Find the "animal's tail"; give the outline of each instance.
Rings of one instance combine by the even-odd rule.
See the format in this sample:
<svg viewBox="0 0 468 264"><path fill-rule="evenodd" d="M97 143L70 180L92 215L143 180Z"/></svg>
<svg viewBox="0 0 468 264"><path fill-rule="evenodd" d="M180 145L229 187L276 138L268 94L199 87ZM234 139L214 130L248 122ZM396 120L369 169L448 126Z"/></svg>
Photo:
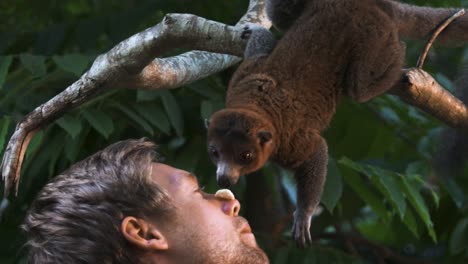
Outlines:
<svg viewBox="0 0 468 264"><path fill-rule="evenodd" d="M377 0L384 11L394 18L399 29L400 36L405 37L419 39L425 39L444 21L458 11L458 9L450 8L439 8L416 6L398 2L393 0ZM451 43L455 44L468 42L468 13L454 20L438 37L436 42L446 44Z"/></svg>

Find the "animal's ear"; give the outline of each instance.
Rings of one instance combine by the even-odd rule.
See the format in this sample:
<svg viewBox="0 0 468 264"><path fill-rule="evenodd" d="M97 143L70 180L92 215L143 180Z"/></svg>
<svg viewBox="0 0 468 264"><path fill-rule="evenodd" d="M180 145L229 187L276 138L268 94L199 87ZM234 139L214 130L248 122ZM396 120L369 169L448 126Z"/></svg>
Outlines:
<svg viewBox="0 0 468 264"><path fill-rule="evenodd" d="M263 145L272 139L272 133L267 131L259 131L257 134L257 135L260 140L260 144Z"/></svg>
<svg viewBox="0 0 468 264"><path fill-rule="evenodd" d="M210 120L206 118L204 121L205 127L205 128L209 129L208 128L210 124Z"/></svg>

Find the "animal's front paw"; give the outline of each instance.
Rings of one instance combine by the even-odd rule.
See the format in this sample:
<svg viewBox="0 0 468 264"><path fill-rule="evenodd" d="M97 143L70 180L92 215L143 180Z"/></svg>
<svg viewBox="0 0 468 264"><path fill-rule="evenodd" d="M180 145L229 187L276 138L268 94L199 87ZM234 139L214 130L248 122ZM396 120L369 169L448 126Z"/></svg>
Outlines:
<svg viewBox="0 0 468 264"><path fill-rule="evenodd" d="M301 212L297 210L294 213L294 221L292 229L292 234L297 246L300 248L304 248L311 245L312 241L310 232L311 220L312 214L309 214Z"/></svg>

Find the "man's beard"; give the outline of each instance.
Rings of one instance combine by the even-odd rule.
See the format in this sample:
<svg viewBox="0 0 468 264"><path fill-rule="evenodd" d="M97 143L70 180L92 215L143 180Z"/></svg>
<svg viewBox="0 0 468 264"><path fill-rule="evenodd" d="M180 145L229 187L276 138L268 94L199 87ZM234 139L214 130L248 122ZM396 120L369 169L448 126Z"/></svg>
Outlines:
<svg viewBox="0 0 468 264"><path fill-rule="evenodd" d="M268 258L262 249L244 243L240 237L238 242L226 243L226 241L219 241L213 244L213 240L212 240L206 244L207 241L197 237L188 238L187 241L191 246L193 251L198 253L191 260L192 263L214 264L268 264L269 262ZM245 222L246 221L239 218L234 218L234 225L238 231ZM241 236L240 232L238 236Z"/></svg>

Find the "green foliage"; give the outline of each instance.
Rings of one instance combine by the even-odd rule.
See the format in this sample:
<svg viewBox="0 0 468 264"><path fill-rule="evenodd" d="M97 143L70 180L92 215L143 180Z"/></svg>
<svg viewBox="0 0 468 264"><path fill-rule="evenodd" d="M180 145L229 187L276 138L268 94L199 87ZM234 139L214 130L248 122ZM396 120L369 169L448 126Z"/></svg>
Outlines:
<svg viewBox="0 0 468 264"><path fill-rule="evenodd" d="M468 180L466 176L439 179L434 176L431 167L431 158L438 148L438 136L443 124L391 96L382 96L366 104L357 104L344 98L325 136L330 152L327 180L321 202L326 209L313 218L312 231L314 236L347 233L357 234L368 241L390 248L398 254L420 260L428 259L448 263L466 263L468 258ZM128 138L149 137L159 144L158 150L169 164L195 173L209 192L215 191L214 168L206 154L206 138L203 120L224 106L225 89L233 69L180 88L166 91L112 90L67 113L33 138L24 162L18 197L0 205L0 263L16 263L24 261L24 253L19 250L24 241L18 229L26 210L36 194L46 182L75 162L116 141ZM248 4L246 0L226 1L200 0L194 1L172 0L114 1L110 0L88 1L19 1L0 1L0 17L6 19L0 25L0 146L2 153L16 123L26 114L67 87L89 68L95 58L129 36L159 22L164 14L171 12L188 12L232 25L243 13ZM351 263L376 262L376 255L370 250L359 251L360 257L353 257L342 239L316 239L319 245L307 250L297 250L291 241L288 225L282 228L278 244L270 243L278 238L267 232L257 232L260 244L268 251L272 263ZM291 214L296 198L295 183L291 172L271 163L260 171L265 177L264 189L272 196L262 205ZM426 65L427 69L448 89L454 89L453 80L468 58L468 48L441 48L436 46L432 49ZM246 182L244 178L234 190L245 208L257 202L248 197ZM406 2L436 6L466 6L468 2L439 0L415 1ZM412 65L421 51L421 43L408 42L408 66Z"/></svg>

